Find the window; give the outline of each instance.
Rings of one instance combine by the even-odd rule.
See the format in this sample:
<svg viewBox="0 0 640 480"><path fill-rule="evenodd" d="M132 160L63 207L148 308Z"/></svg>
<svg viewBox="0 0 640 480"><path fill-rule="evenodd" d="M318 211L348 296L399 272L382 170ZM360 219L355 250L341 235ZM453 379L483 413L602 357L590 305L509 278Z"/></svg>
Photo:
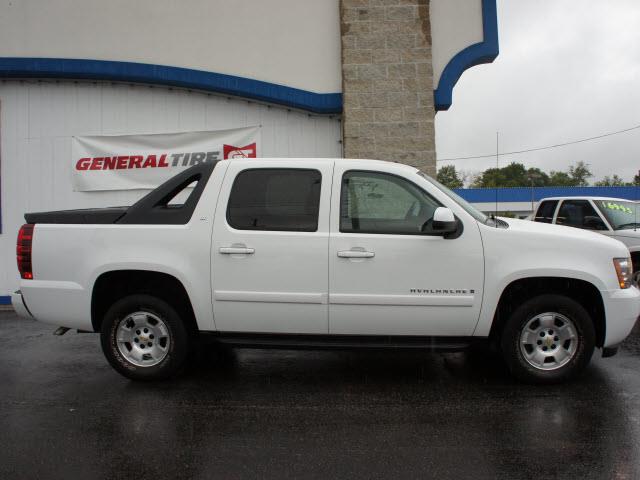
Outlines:
<svg viewBox="0 0 640 480"><path fill-rule="evenodd" d="M295 169L251 169L240 172L234 182L228 204L227 217L229 225L236 229L245 230L306 231L317 231L321 182L321 174L318 170Z"/></svg>
<svg viewBox="0 0 640 480"><path fill-rule="evenodd" d="M608 200L600 200L595 202L598 207L614 230L625 229L634 229L640 226L639 220L640 218L638 210L639 205L635 202L612 199Z"/></svg>
<svg viewBox="0 0 640 480"><path fill-rule="evenodd" d="M395 175L361 171L350 171L343 175L341 194L340 232L355 233L411 234L415 235L423 233L424 229L440 204L413 183Z"/></svg>
<svg viewBox="0 0 640 480"><path fill-rule="evenodd" d="M589 201L585 200L564 200L558 213L557 219L557 223L563 225L581 228L593 228L591 225L599 222L600 224L604 225L602 221Z"/></svg>
<svg viewBox="0 0 640 480"><path fill-rule="evenodd" d="M536 215L534 219L537 222L552 223L554 213L558 204L558 200L549 200L541 203L537 210Z"/></svg>

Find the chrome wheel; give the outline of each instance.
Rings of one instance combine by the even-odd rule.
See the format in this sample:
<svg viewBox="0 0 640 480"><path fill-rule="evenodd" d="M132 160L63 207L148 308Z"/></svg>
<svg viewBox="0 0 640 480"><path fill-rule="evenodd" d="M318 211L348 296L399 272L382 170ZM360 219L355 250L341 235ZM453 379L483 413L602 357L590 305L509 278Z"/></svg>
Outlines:
<svg viewBox="0 0 640 480"><path fill-rule="evenodd" d="M149 312L140 311L130 314L120 321L116 331L116 342L119 352L128 362L140 367L150 367L159 364L168 354L171 341L170 331L163 321L156 315Z"/></svg>
<svg viewBox="0 0 640 480"><path fill-rule="evenodd" d="M526 361L534 368L547 371L557 369L568 363L576 353L578 345L578 334L574 324L568 317L556 312L548 312L537 315L528 321L522 331L520 338L520 351Z"/></svg>

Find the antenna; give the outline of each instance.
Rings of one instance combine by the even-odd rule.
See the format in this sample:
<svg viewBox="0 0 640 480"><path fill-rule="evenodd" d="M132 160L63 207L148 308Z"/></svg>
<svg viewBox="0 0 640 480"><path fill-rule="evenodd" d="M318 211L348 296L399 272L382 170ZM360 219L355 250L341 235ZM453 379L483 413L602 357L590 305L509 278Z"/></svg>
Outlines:
<svg viewBox="0 0 640 480"><path fill-rule="evenodd" d="M498 177L499 161L499 133L500 132L496 131L496 160L495 193L495 205L494 222L496 229L498 226L497 216L498 212L498 180L497 182Z"/></svg>
<svg viewBox="0 0 640 480"><path fill-rule="evenodd" d="M634 233L637 230L638 226L638 201L640 201L640 170L638 170L638 177L637 175L638 181L636 182L632 182L635 184L636 188L636 203L633 208L634 213L635 217L633 220L634 221L633 225L633 229Z"/></svg>

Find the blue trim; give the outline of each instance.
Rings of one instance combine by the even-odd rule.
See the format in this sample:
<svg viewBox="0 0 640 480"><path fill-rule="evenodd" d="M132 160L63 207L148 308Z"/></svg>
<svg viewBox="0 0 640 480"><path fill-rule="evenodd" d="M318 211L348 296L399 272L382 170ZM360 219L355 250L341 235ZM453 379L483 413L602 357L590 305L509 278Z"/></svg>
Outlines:
<svg viewBox="0 0 640 480"><path fill-rule="evenodd" d="M0 57L0 77L19 78L62 78L85 79L157 84L208 91L247 98L323 114L342 113L342 93L321 94L276 84L230 75L176 67L138 63L114 61L71 59Z"/></svg>
<svg viewBox="0 0 640 480"><path fill-rule="evenodd" d="M534 201L538 201L543 198L552 197L566 197L570 196L591 197L603 197L620 198L635 201L638 197L638 187L632 186L608 187L589 186L587 187L533 187L533 194ZM455 192L471 203L493 203L496 199L496 188L472 188L466 189L455 189ZM513 188L498 188L498 198L500 203L511 202L531 202L532 190L530 187L517 187Z"/></svg>
<svg viewBox="0 0 640 480"><path fill-rule="evenodd" d="M10 305L11 303L11 297L9 296L0 296L0 305Z"/></svg>
<svg viewBox="0 0 640 480"><path fill-rule="evenodd" d="M452 103L452 92L455 85L464 71L469 68L482 63L490 63L497 57L499 52L497 18L497 13L496 0L482 0L483 32L483 41L472 45L457 53L449 62L444 69L440 77L437 89L434 92L435 111L448 110Z"/></svg>

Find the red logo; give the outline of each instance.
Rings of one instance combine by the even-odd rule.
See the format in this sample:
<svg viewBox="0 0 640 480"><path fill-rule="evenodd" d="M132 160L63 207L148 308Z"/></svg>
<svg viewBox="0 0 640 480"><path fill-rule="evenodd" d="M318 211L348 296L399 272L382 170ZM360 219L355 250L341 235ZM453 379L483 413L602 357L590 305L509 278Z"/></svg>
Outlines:
<svg viewBox="0 0 640 480"><path fill-rule="evenodd" d="M223 145L223 149L224 159L242 158L257 158L257 150L256 143L253 143L242 147L238 147L230 145Z"/></svg>

